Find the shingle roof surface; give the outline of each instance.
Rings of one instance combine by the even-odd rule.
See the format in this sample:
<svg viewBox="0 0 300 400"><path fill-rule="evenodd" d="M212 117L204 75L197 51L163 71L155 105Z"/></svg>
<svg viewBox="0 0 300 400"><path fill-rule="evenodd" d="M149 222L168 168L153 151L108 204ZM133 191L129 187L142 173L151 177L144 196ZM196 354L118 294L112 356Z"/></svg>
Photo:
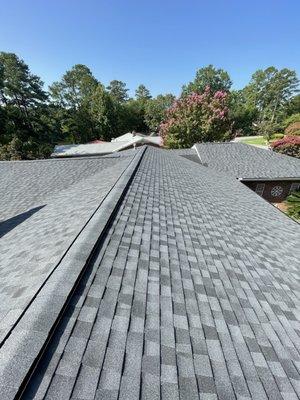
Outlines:
<svg viewBox="0 0 300 400"><path fill-rule="evenodd" d="M81 281L61 322L22 399L131 399L298 399L300 395L300 296L299 251L300 227L235 179L226 177L178 156L174 153L148 148L103 242L97 258Z"/></svg>
<svg viewBox="0 0 300 400"><path fill-rule="evenodd" d="M74 240L110 190L129 163L133 157L102 159L51 160L47 161L0 162L0 197L1 201L0 246L1 261L0 266L0 343L6 336L30 303L41 286L57 265Z"/></svg>
<svg viewBox="0 0 300 400"><path fill-rule="evenodd" d="M201 162L209 167L221 172L225 172L237 178L252 179L256 178L261 179L296 178L300 179L300 160L295 158L273 152L268 150L262 149L242 143L229 142L227 143L201 143L194 146L200 158Z"/></svg>

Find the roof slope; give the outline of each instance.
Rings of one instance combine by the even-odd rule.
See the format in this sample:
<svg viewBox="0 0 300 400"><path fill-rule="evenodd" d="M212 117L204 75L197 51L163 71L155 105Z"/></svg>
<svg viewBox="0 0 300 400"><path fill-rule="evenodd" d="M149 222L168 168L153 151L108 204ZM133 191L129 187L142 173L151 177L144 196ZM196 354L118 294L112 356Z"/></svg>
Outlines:
<svg viewBox="0 0 300 400"><path fill-rule="evenodd" d="M157 136L149 136L135 135L128 133L110 142L98 143L79 144L63 145L56 145L54 151L51 156L54 157L66 157L83 156L107 154L122 151L136 145L150 144L160 146L162 142L161 137Z"/></svg>
<svg viewBox="0 0 300 400"><path fill-rule="evenodd" d="M297 399L300 395L300 287L299 254L300 226L291 220L237 181L165 151L148 148L91 266L82 279L45 353L22 398L27 399L199 399Z"/></svg>
<svg viewBox="0 0 300 400"><path fill-rule="evenodd" d="M119 158L33 161L7 162L0 163L1 197L0 250L1 255L0 274L0 343L9 333L41 287L56 267L73 242L117 181L132 159L132 157Z"/></svg>
<svg viewBox="0 0 300 400"><path fill-rule="evenodd" d="M248 179L269 179L296 178L300 179L300 160L295 158L252 146L243 143L228 142L224 143L203 143L195 144L194 146L200 158L201 162L209 167L221 172L225 172L237 178Z"/></svg>

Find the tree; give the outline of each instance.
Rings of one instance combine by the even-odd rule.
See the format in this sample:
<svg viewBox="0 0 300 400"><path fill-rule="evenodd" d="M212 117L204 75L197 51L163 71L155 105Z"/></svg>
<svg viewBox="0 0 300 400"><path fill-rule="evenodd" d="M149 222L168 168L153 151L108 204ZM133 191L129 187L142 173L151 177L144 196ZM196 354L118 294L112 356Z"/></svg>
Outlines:
<svg viewBox="0 0 300 400"><path fill-rule="evenodd" d="M230 92L230 105L229 109L230 113L230 117L233 123L233 128L236 134L249 136L254 134L255 130L255 123L258 117L258 110L252 105L248 103L243 90Z"/></svg>
<svg viewBox="0 0 300 400"><path fill-rule="evenodd" d="M150 130L150 131L157 132L161 123L163 122L166 116L167 111L171 106L175 100L175 96L171 94L164 95L159 95L155 98L151 99L146 103L145 110L145 121Z"/></svg>
<svg viewBox="0 0 300 400"><path fill-rule="evenodd" d="M299 83L296 72L285 68L280 71L274 67L270 67L264 70L258 70L253 74L249 85L244 89L245 95L249 104L257 109L259 114L257 126L261 129L259 133L266 134L270 131L269 127L279 122L283 119L285 111L285 107L293 94L296 92Z"/></svg>
<svg viewBox="0 0 300 400"><path fill-rule="evenodd" d="M3 133L0 138L1 152L1 157L5 159L39 158L47 155L51 152L49 139L50 133L45 127L43 117L44 105L47 99L47 95L43 88L43 83L39 77L31 73L25 62L12 53L0 52L0 92L1 122Z"/></svg>
<svg viewBox="0 0 300 400"><path fill-rule="evenodd" d="M98 137L104 140L109 140L118 134L117 129L117 120L118 116L117 114L118 108L114 101L108 92L104 89L102 85L98 85L97 89L96 89L91 98L90 106L91 108L91 115L96 129L98 133Z"/></svg>
<svg viewBox="0 0 300 400"><path fill-rule="evenodd" d="M193 93L175 101L171 108L167 112L167 117L165 122L160 126L160 133L166 146L170 148L188 148L198 142L203 142L221 140L227 139L230 134L231 125L229 117L229 97L227 92L219 91L214 93L207 87L202 94Z"/></svg>
<svg viewBox="0 0 300 400"><path fill-rule="evenodd" d="M123 133L131 131L142 132L148 132L149 129L145 121L145 105L143 101L139 100L130 99L130 100L123 104L119 114L121 120L120 127L123 127L119 131Z"/></svg>
<svg viewBox="0 0 300 400"><path fill-rule="evenodd" d="M193 92L199 93L203 93L206 87L209 86L211 91L214 93L218 91L223 91L227 92L230 90L232 83L229 74L225 70L221 69L217 69L211 64L206 67L197 70L196 74L195 79L186 85L183 86L182 90L182 94L185 95L191 94Z"/></svg>
<svg viewBox="0 0 300 400"><path fill-rule="evenodd" d="M103 85L100 84L87 66L78 63L65 73L60 81L53 83L49 88L50 94L54 105L62 109L56 113L60 117L62 135L68 143L85 143L96 138L99 133L96 128L90 110L92 98L95 91L100 86L104 89Z"/></svg>
<svg viewBox="0 0 300 400"><path fill-rule="evenodd" d="M80 64L76 64L69 70L63 75L62 79L58 82L54 82L49 88L50 94L55 104L57 104L63 107L70 108L77 110L90 98L94 91L97 87L99 83L93 75L89 68L87 66Z"/></svg>
<svg viewBox="0 0 300 400"><path fill-rule="evenodd" d="M139 85L135 92L135 95L136 99L141 101L144 102L148 101L152 97L149 90L142 84L140 85Z"/></svg>
<svg viewBox="0 0 300 400"><path fill-rule="evenodd" d="M287 116L289 116L295 114L300 113L300 94L298 94L290 99L286 105L285 110Z"/></svg>
<svg viewBox="0 0 300 400"><path fill-rule="evenodd" d="M120 103L122 103L128 100L128 90L126 87L126 83L123 82L118 80L112 80L107 88L107 89L114 100Z"/></svg>

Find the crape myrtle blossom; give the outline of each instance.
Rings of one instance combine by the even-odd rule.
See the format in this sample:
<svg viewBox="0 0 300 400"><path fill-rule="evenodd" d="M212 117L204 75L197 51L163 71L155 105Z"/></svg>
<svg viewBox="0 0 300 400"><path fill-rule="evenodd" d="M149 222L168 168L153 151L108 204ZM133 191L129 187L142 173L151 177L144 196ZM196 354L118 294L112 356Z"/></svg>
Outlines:
<svg viewBox="0 0 300 400"><path fill-rule="evenodd" d="M169 109L167 113L165 121L160 126L160 135L162 136L165 146L172 148L181 148L190 147L197 142L224 140L230 129L229 111L228 104L229 100L228 93L222 91L212 92L208 85L202 94L194 92L187 96L177 99Z"/></svg>

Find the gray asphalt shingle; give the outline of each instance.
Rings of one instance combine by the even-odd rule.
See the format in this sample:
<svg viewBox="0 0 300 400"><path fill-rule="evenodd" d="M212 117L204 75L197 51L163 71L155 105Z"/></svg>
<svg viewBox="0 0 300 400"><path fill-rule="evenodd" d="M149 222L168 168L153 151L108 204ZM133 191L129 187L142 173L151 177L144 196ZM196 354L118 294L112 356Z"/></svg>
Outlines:
<svg viewBox="0 0 300 400"><path fill-rule="evenodd" d="M67 250L131 161L132 157L104 159L99 158L89 159L4 162L0 162L1 200L1 215L0 230L3 234L0 243L1 262L0 267L0 342L2 341L27 307L45 281L60 261ZM4 222L12 219L21 213L26 214L26 218L18 220L16 224L8 225ZM36 325L47 323L41 319L36 321ZM27 215L27 210L36 209L34 213Z"/></svg>
<svg viewBox="0 0 300 400"><path fill-rule="evenodd" d="M299 245L300 227L239 182L186 159L178 157L175 153L148 148L99 250L99 254L75 291L71 302L22 398L27 399L177 399L294 399L300 396L300 302Z"/></svg>
<svg viewBox="0 0 300 400"><path fill-rule="evenodd" d="M300 161L299 159L276 153L270 150L266 150L242 143L234 142L228 142L224 143L201 143L194 145L194 149L196 150L202 164L220 172L224 172L237 178L250 179L263 179L296 178L300 180ZM193 155L187 155L187 157L193 158Z"/></svg>

